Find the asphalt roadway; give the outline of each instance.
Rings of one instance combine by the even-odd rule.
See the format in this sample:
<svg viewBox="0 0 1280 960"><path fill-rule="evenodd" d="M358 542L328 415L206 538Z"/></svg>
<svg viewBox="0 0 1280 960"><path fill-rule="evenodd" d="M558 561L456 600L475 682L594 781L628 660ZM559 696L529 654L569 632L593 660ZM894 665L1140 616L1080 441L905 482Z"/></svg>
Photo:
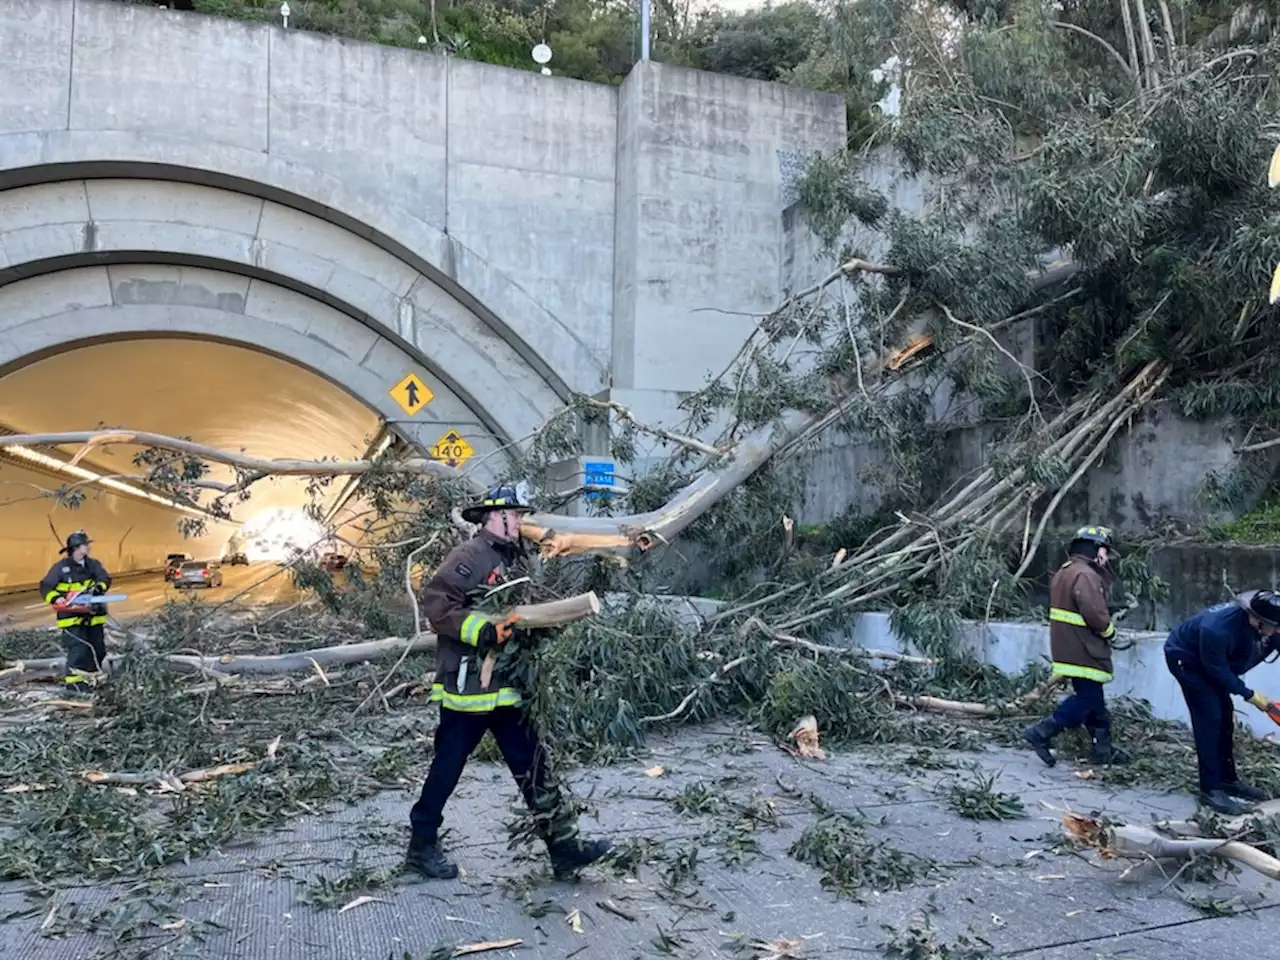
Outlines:
<svg viewBox="0 0 1280 960"><path fill-rule="evenodd" d="M429 759L423 727L418 761L399 787L350 807L303 811L286 829L229 844L220 853L164 870L168 882L132 892L128 882L84 882L41 889L24 882L0 883L0 956L30 960L178 960L423 960L477 953L485 960L645 960L655 957L739 960L1212 960L1273 957L1280 916L1276 884L1249 870L1211 878L1173 863L1113 860L1060 846L1066 811L1139 824L1193 813L1190 797L1149 790L1108 788L1068 762L1047 771L1029 751L935 752L934 761L920 768L902 746L834 752L825 762L792 758L750 730L702 728L656 740L647 756L570 774L576 792L595 808L583 823L588 832L650 850L632 875L614 868L590 868L577 885L552 881L539 848L509 847L504 823L516 791L503 764L472 761L446 811L446 844L464 872L457 880L414 882L406 877L364 892L359 882L344 887L330 905L315 903L308 893L362 870L393 870L404 854L407 814ZM822 885L821 870L795 859L792 846L826 811L863 816L869 838L908 859L927 858L934 870L912 883L849 899ZM947 799L950 784L979 772L1023 800L1025 816L1009 821L977 821L959 817ZM140 938L123 943L111 923L147 890L167 890ZM705 788L734 802L728 809L700 813L687 802ZM777 812L777 823L741 823L735 811L763 805ZM964 936L986 941L979 950L962 948ZM926 932L934 944L903 942Z"/></svg>
<svg viewBox="0 0 1280 960"><path fill-rule="evenodd" d="M165 581L161 573L122 578L113 582L110 593L127 595L128 600L108 606L110 615L117 620L125 621L150 614L169 600L179 600L193 593L210 602L219 602L239 596L238 602L254 605L288 602L296 597L288 571L271 562L237 566L222 566L223 582L221 587L176 590ZM33 590L28 592L0 597L0 631L53 627L53 615Z"/></svg>

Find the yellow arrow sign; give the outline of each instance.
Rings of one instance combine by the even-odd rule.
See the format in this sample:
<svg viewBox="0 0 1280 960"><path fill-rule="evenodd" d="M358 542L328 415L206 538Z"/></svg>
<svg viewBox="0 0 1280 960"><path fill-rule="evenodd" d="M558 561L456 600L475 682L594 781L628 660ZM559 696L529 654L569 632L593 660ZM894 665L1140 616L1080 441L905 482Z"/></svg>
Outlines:
<svg viewBox="0 0 1280 960"><path fill-rule="evenodd" d="M433 398L433 394L423 381L416 373L410 372L388 392L409 416L413 416L428 404Z"/></svg>
<svg viewBox="0 0 1280 960"><path fill-rule="evenodd" d="M464 437L454 430L449 430L429 451L431 458L444 462L450 466L455 468L466 462L474 454L474 450Z"/></svg>

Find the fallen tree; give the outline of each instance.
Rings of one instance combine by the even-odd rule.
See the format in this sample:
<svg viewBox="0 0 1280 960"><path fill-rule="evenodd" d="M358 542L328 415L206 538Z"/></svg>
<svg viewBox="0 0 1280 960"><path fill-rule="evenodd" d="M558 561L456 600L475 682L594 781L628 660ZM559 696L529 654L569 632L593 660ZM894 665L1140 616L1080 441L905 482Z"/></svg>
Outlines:
<svg viewBox="0 0 1280 960"><path fill-rule="evenodd" d="M352 643L276 655L197 655L173 653L162 656L163 662L178 672L197 674L245 675L265 675L307 672L326 667L346 666L383 659L391 656L427 652L435 649L437 638L430 632L409 638L394 637L359 643ZM600 601L593 592L538 604L517 605L503 612L485 615L494 621L511 620L530 630L557 627L600 614ZM0 685L59 676L65 674L65 657L18 661L0 671ZM108 665L118 662L121 654L108 656Z"/></svg>

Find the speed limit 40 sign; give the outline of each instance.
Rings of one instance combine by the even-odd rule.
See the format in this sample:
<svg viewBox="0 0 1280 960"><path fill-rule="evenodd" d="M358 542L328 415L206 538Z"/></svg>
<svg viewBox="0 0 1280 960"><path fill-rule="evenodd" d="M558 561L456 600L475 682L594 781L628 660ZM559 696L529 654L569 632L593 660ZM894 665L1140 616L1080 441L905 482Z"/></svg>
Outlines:
<svg viewBox="0 0 1280 960"><path fill-rule="evenodd" d="M454 430L450 430L443 436L430 448L429 453L432 458L445 463L452 467L457 467L464 463L474 454L474 450L461 434Z"/></svg>

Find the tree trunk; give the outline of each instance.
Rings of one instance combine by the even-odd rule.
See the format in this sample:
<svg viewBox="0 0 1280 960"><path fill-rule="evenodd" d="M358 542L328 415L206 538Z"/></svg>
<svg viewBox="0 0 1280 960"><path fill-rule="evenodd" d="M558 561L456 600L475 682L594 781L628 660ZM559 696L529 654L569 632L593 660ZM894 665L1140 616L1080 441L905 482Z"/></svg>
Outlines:
<svg viewBox="0 0 1280 960"><path fill-rule="evenodd" d="M1158 61L1151 32L1144 0L1134 0L1137 14L1136 20L1139 34L1141 38L1145 56L1148 89L1155 90L1159 84L1157 65Z"/></svg>
<svg viewBox="0 0 1280 960"><path fill-rule="evenodd" d="M164 659L176 671L186 673L250 674L275 674L311 671L315 668L348 665L406 653L425 652L436 648L436 635L424 633L415 639L393 638L295 652L281 655L201 656L178 654L167 655ZM493 616L494 621L518 614L521 626L539 628L559 626L599 614L600 602L594 591L572 597L540 604L523 605ZM0 687L16 681L56 677L65 673L65 657L57 657L38 660L20 661L0 672ZM108 665L121 658L118 654L107 657Z"/></svg>
<svg viewBox="0 0 1280 960"><path fill-rule="evenodd" d="M1131 69L1138 95L1141 96L1144 87L1142 65L1139 56L1134 28L1132 12L1129 5L1130 0L1120 0L1120 6L1127 44Z"/></svg>

